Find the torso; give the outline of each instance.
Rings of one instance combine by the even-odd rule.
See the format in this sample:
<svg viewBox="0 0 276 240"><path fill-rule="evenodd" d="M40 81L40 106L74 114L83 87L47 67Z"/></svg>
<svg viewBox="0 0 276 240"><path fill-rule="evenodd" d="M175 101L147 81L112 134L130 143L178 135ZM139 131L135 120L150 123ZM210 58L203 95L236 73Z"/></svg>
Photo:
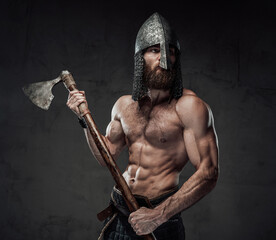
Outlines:
<svg viewBox="0 0 276 240"><path fill-rule="evenodd" d="M139 110L138 102L134 102L129 95L125 97L124 104L124 107L118 114L125 136L127 145L129 149L129 163L123 175L127 182L133 194L137 194L146 196L152 198L160 195L175 187L178 183L179 179L179 175L182 169L188 161L187 153L183 139L183 135L184 127L180 120L176 111L177 100L173 100L169 103L166 101L152 107L150 101L143 105ZM187 90L190 95L194 92ZM184 94L186 93L184 89Z"/></svg>

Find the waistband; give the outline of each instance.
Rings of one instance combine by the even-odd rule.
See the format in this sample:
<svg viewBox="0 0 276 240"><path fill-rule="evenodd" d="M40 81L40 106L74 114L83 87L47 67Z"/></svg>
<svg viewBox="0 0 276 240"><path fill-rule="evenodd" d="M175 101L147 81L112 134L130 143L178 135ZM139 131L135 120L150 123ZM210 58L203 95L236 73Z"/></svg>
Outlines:
<svg viewBox="0 0 276 240"><path fill-rule="evenodd" d="M139 195L135 195L134 193L134 196L137 201L139 206L142 207L146 207L151 208L155 207L161 203L169 197L178 191L179 187L177 186L172 189L164 193L159 196L149 199L147 197ZM114 185L113 190L111 193L111 202L123 215L127 216L131 213L130 212L126 203L123 197L121 192Z"/></svg>

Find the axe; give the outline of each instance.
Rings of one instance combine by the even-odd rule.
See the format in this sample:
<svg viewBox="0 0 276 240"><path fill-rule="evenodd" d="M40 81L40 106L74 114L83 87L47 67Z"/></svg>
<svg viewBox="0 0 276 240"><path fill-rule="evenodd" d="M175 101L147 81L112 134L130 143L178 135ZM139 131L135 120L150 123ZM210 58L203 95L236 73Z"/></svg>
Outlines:
<svg viewBox="0 0 276 240"><path fill-rule="evenodd" d="M139 206L135 198L131 192L121 172L109 151L92 117L90 112L85 103L80 103L79 108L81 115L85 120L87 124L88 129L90 132L101 155L113 177L127 204L129 208L130 212L138 210ZM72 75L69 71L65 70L56 78L52 80L48 81L34 83L24 86L23 90L26 96L36 105L44 110L48 110L52 101L54 97L52 93L52 89L54 85L58 84L59 82L63 82L68 91L78 90L75 82ZM153 233L142 236L148 240L152 240L156 239Z"/></svg>

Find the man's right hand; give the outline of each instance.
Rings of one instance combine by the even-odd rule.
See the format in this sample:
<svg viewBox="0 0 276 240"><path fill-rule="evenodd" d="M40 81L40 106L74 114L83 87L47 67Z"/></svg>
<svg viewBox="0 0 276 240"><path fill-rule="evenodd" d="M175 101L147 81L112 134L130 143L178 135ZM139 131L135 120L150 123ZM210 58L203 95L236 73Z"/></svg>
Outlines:
<svg viewBox="0 0 276 240"><path fill-rule="evenodd" d="M85 103L87 108L88 108L88 106L85 95L85 92L83 91L74 90L74 91L69 92L67 103L66 103L69 108L80 118L81 118L81 115L78 107L81 103Z"/></svg>

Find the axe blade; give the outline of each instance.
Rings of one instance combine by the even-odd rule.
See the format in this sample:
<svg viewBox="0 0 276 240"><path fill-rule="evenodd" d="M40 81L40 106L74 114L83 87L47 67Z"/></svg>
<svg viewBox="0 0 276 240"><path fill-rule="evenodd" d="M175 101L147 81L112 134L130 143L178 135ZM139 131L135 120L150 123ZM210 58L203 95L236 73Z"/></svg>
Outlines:
<svg viewBox="0 0 276 240"><path fill-rule="evenodd" d="M37 106L45 110L48 110L52 101L54 97L52 93L52 87L61 81L62 81L60 76L55 79L48 81L39 82L30 84L23 87L23 91L28 98Z"/></svg>

